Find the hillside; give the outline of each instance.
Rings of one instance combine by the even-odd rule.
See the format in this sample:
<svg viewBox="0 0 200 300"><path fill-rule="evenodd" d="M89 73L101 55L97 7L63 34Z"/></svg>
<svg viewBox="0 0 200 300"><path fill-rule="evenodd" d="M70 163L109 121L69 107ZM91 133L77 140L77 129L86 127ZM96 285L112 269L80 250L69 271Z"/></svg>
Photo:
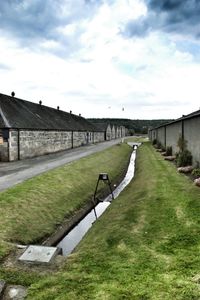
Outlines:
<svg viewBox="0 0 200 300"><path fill-rule="evenodd" d="M130 134L139 133L140 133L144 134L148 132L148 128L156 127L169 122L173 120L168 119L152 120L133 120L129 119L101 118L89 118L88 120L93 123L101 123L103 122L111 124L115 124L121 126L123 125L124 126L129 130Z"/></svg>

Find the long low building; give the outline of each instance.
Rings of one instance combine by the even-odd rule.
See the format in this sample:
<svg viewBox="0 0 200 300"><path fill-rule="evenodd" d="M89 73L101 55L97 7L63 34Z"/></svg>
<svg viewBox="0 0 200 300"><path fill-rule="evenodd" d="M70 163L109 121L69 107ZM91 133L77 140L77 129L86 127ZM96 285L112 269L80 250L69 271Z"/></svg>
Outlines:
<svg viewBox="0 0 200 300"><path fill-rule="evenodd" d="M105 140L105 131L97 128L83 117L62 111L58 107L56 109L43 105L41 101L38 104L2 94L0 94L0 161L13 161L32 157L60 151L97 142L101 142Z"/></svg>
<svg viewBox="0 0 200 300"><path fill-rule="evenodd" d="M179 151L178 145L178 141L180 137L185 140L187 145L187 149L192 153L193 159L193 166L200 166L200 110L184 116L174 121L155 128L149 130L149 137L151 141L155 140L158 142L160 142L164 149L171 146L173 155Z"/></svg>
<svg viewBox="0 0 200 300"><path fill-rule="evenodd" d="M125 137L126 133L126 130L124 126L114 125L108 124L110 123L102 122L92 122L92 123L95 127L101 131L104 131L105 135L104 137L106 141L114 139L121 138Z"/></svg>
<svg viewBox="0 0 200 300"><path fill-rule="evenodd" d="M60 151L89 144L96 143L108 140L124 137L125 135L125 127L106 124L99 126L97 124L93 124L84 118L80 116L60 110L58 106L56 109L44 105L39 100L39 104L24 100L11 96L0 94L0 161L14 161L33 157Z"/></svg>

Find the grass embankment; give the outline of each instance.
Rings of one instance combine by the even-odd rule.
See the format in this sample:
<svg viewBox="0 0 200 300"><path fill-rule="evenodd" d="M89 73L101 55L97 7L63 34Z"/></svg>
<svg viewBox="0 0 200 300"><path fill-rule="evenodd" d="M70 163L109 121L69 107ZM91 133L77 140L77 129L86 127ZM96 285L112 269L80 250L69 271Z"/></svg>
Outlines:
<svg viewBox="0 0 200 300"><path fill-rule="evenodd" d="M95 154L59 168L53 170L39 176L35 177L4 192L0 193L0 261L2 261L12 248L12 244L18 243L27 244L39 242L47 236L54 232L56 227L63 222L63 219L69 218L86 203L92 199L99 172L107 172L113 184L125 173L131 152L131 148L126 144L121 144L112 147L100 153ZM26 274L23 276L17 273L17 270L8 270L9 272L0 268L0 278L8 276L12 282L17 282L29 284L31 280L27 275L27 280L24 279ZM99 188L103 188L102 184Z"/></svg>
<svg viewBox="0 0 200 300"><path fill-rule="evenodd" d="M105 299L114 300L129 299L133 300L152 299L186 299L199 299L200 291L200 260L199 256L200 246L200 190L192 184L188 178L177 173L174 165L163 160L159 153L156 153L150 144L147 143L138 149L136 174L135 178L125 190L112 204L95 224L77 248L76 252L69 256L62 271L44 279L30 288L28 299L41 300L92 299Z"/></svg>

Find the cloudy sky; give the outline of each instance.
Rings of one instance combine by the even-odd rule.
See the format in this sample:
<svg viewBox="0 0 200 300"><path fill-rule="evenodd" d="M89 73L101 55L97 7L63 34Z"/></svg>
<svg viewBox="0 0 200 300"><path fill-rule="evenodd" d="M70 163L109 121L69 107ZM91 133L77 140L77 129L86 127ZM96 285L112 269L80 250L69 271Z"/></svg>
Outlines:
<svg viewBox="0 0 200 300"><path fill-rule="evenodd" d="M42 100L44 105L55 107L59 105L61 109L67 111L71 110L76 114L80 113L85 117L102 117L140 119L176 118L200 108L200 0L0 0L0 92L10 95L13 90L17 97L35 102Z"/></svg>

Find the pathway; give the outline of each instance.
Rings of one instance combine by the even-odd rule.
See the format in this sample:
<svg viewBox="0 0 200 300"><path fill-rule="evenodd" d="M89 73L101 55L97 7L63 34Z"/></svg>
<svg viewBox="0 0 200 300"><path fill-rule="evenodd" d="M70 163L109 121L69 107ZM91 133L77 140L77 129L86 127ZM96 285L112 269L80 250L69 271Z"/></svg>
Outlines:
<svg viewBox="0 0 200 300"><path fill-rule="evenodd" d="M52 169L63 165L87 156L94 153L99 152L112 146L122 141L118 138L117 140L113 140L96 144L89 145L60 152L43 156L14 162L0 163L0 191L5 190L13 186L37 175Z"/></svg>

